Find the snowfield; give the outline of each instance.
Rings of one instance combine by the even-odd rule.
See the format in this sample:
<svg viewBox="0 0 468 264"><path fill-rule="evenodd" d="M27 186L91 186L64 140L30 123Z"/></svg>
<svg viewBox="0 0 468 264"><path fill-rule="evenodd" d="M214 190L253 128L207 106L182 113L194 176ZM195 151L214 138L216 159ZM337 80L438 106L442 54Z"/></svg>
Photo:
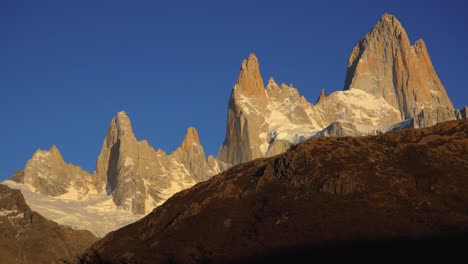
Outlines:
<svg viewBox="0 0 468 264"><path fill-rule="evenodd" d="M56 198L33 192L34 188L30 185L26 184L19 184L13 181L7 180L2 183L14 189L19 189L22 193L31 209L37 212L43 216L60 224L69 226L75 229L88 230L97 236L102 237L111 232L136 221L146 216L142 214L134 214L115 205L112 200L112 196L108 196L104 194L92 194L85 200L79 200Z"/></svg>

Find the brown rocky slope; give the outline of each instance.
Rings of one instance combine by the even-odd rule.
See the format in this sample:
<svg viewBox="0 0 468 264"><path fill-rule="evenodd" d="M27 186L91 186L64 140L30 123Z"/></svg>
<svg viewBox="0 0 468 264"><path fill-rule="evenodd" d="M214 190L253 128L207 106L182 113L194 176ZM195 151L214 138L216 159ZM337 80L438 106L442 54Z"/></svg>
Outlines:
<svg viewBox="0 0 468 264"><path fill-rule="evenodd" d="M448 250L459 255L468 245L466 236L458 240L449 235L467 233L468 227L468 119L443 123L429 128L397 131L378 136L312 139L294 146L286 153L266 159L259 159L233 167L209 180L177 194L140 221L111 233L94 245L83 258L84 262L165 263L183 263L216 262L279 259L286 256L289 261L299 256L362 257L380 251L386 259L399 257L403 254L420 254L421 259Z"/></svg>
<svg viewBox="0 0 468 264"><path fill-rule="evenodd" d="M90 231L75 230L69 227L62 226L43 217L39 214L31 210L25 202L24 198L19 190L14 190L4 185L0 184L0 263L60 263L64 260L71 260L79 254L82 254L86 248L98 239Z"/></svg>

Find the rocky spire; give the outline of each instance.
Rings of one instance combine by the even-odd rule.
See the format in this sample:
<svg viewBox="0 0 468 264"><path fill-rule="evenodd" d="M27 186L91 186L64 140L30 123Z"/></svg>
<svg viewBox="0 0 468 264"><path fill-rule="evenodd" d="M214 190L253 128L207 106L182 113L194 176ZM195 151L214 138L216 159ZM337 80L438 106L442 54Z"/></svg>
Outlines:
<svg viewBox="0 0 468 264"><path fill-rule="evenodd" d="M412 47L405 30L397 18L389 14L384 14L373 28L354 48L349 58L347 75L344 89L360 89L378 97L383 97L391 106L400 111L402 120L410 118L418 114L424 108L445 108L453 111L453 105L436 73L429 56L424 41L418 40Z"/></svg>
<svg viewBox="0 0 468 264"><path fill-rule="evenodd" d="M146 140L138 141L134 135L129 117L124 112L120 112L111 121L109 128L96 164L95 178L99 181L102 188L112 195L114 203L136 214L146 213L178 191L192 186L196 181L182 163L172 157L167 156L163 151L155 151ZM187 137L183 144L185 149L191 150L193 145L200 146L197 132L193 129L189 129Z"/></svg>
<svg viewBox="0 0 468 264"><path fill-rule="evenodd" d="M248 58L243 60L238 79L232 91L229 103L225 141L221 147L218 157L222 162L232 165L238 164L247 161L264 156L259 146L262 140L260 137L261 133L266 133L268 128L265 125L265 114L267 111L268 100L260 72L258 59L254 54L250 54Z"/></svg>
<svg viewBox="0 0 468 264"><path fill-rule="evenodd" d="M204 150L200 142L199 137L197 131L194 127L188 127L185 137L180 147L175 150L171 155L173 157L182 162L187 169L194 178L198 181L204 181L210 177L209 170Z"/></svg>
<svg viewBox="0 0 468 264"><path fill-rule="evenodd" d="M130 120L125 112L121 111L112 119L105 139L96 163L96 168L95 177L102 192L107 188L107 192L113 194L114 203L127 209L131 209L133 213L145 213L145 203L146 191L143 179L139 174L138 167L139 156L138 151L138 142L133 132Z"/></svg>
<svg viewBox="0 0 468 264"><path fill-rule="evenodd" d="M324 99L327 97L327 94L324 88L322 88L321 91L321 93L316 102L316 104L318 104Z"/></svg>
<svg viewBox="0 0 468 264"><path fill-rule="evenodd" d="M187 130L185 137L181 146L182 149L186 150L190 147L194 145L200 145L200 142L198 133L195 127L189 127Z"/></svg>
<svg viewBox="0 0 468 264"><path fill-rule="evenodd" d="M116 186L117 177L120 167L120 163L126 159L137 156L136 136L134 136L130 120L125 112L121 111L112 120L109 126L106 136L96 163L96 169L95 176L97 183L97 185L101 191L105 190L107 184L109 184L108 191L112 191Z"/></svg>
<svg viewBox="0 0 468 264"><path fill-rule="evenodd" d="M258 60L255 54L251 53L247 59L243 60L237 82L236 83L239 88L239 92L248 97L265 97L265 93L263 81L260 73L259 64Z"/></svg>

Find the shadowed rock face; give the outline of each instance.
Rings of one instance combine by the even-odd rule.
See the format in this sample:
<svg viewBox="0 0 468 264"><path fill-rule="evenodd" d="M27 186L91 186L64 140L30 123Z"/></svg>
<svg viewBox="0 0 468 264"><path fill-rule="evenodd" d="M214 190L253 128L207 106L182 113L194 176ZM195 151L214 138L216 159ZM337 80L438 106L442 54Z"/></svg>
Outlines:
<svg viewBox="0 0 468 264"><path fill-rule="evenodd" d="M26 204L23 196L20 191L11 189L4 185L0 184L0 263L58 263L60 259L73 259L76 255L80 254L97 239L88 231L84 231L74 230L69 227L59 225L43 217L29 208Z"/></svg>
<svg viewBox="0 0 468 264"><path fill-rule="evenodd" d="M414 239L468 231L468 119L443 123L424 129L411 129L392 132L379 136L312 139L294 146L284 154L265 159L259 159L236 166L208 180L177 194L140 221L111 233L93 245L86 258L90 263L99 258L103 261L137 263L173 263L222 262L253 258L259 255L285 250L305 248L318 248L336 243L344 245L353 241L374 239L380 241L398 238Z"/></svg>

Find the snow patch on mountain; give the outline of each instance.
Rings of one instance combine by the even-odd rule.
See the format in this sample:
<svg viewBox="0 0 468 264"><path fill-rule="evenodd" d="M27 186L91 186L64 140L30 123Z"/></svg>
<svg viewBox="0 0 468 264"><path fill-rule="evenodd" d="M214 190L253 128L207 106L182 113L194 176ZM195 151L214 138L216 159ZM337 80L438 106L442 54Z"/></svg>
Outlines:
<svg viewBox="0 0 468 264"><path fill-rule="evenodd" d="M133 160L134 159L129 158L131 157L126 157L124 162L124 166L128 167L129 166L134 166L135 164Z"/></svg>
<svg viewBox="0 0 468 264"><path fill-rule="evenodd" d="M35 211L39 213L43 216L60 224L69 226L75 229L86 230L93 232L96 236L101 237L112 231L116 230L124 226L134 222L145 216L142 214L134 214L115 205L112 200L112 196L108 196L104 194L92 194L85 200L74 200L72 194L66 197L53 197L34 192L35 188L28 184L20 184L10 180L7 180L2 183L14 189L20 189L29 206Z"/></svg>

